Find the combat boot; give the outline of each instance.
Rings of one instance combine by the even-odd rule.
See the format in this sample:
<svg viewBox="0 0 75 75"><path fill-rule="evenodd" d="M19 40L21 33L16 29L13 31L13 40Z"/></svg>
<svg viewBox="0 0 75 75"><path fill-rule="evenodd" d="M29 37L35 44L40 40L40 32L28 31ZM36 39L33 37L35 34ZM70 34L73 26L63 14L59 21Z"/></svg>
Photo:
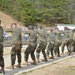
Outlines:
<svg viewBox="0 0 75 75"><path fill-rule="evenodd" d="M53 59L54 59L54 56L48 58Z"/></svg>
<svg viewBox="0 0 75 75"><path fill-rule="evenodd" d="M47 57L47 59L50 59L50 57Z"/></svg>
<svg viewBox="0 0 75 75"><path fill-rule="evenodd" d="M68 55L71 55L71 52L68 52Z"/></svg>
<svg viewBox="0 0 75 75"><path fill-rule="evenodd" d="M14 65L11 65L6 68L8 69L14 69Z"/></svg>
<svg viewBox="0 0 75 75"><path fill-rule="evenodd" d="M19 65L15 65L15 67L20 68L21 68L21 64L17 64Z"/></svg>
<svg viewBox="0 0 75 75"><path fill-rule="evenodd" d="M40 63L39 59L37 59L37 63Z"/></svg>
<svg viewBox="0 0 75 75"><path fill-rule="evenodd" d="M60 57L60 55L57 55L57 57Z"/></svg>
<svg viewBox="0 0 75 75"><path fill-rule="evenodd" d="M1 68L1 73L5 74L5 72L4 68Z"/></svg>
<svg viewBox="0 0 75 75"><path fill-rule="evenodd" d="M28 66L28 62L24 62L24 63L21 64L24 65Z"/></svg>
<svg viewBox="0 0 75 75"><path fill-rule="evenodd" d="M64 55L64 52L62 52L61 55Z"/></svg>
<svg viewBox="0 0 75 75"><path fill-rule="evenodd" d="M46 57L44 60L41 60L47 62L48 61Z"/></svg>
<svg viewBox="0 0 75 75"><path fill-rule="evenodd" d="M37 65L37 62L36 61L32 61L34 62L30 64Z"/></svg>

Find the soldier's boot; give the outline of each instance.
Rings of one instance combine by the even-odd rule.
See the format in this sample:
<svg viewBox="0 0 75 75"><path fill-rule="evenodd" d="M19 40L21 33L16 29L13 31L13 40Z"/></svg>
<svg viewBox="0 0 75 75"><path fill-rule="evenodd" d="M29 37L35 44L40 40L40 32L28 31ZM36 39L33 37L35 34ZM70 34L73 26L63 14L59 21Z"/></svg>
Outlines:
<svg viewBox="0 0 75 75"><path fill-rule="evenodd" d="M57 57L60 57L60 55L57 55Z"/></svg>
<svg viewBox="0 0 75 75"><path fill-rule="evenodd" d="M49 55L47 58L48 59L50 59Z"/></svg>
<svg viewBox="0 0 75 75"><path fill-rule="evenodd" d="M28 62L24 62L24 63L21 64L24 65L28 66Z"/></svg>
<svg viewBox="0 0 75 75"><path fill-rule="evenodd" d="M21 64L17 64L19 65L15 65L15 67L20 68L21 68Z"/></svg>
<svg viewBox="0 0 75 75"><path fill-rule="evenodd" d="M37 65L37 63L34 59L33 61L34 62L30 64Z"/></svg>
<svg viewBox="0 0 75 75"><path fill-rule="evenodd" d="M4 68L1 68L1 72L0 70L1 73L5 74L5 72Z"/></svg>
<svg viewBox="0 0 75 75"><path fill-rule="evenodd" d="M40 63L40 61L41 60L37 59L37 63Z"/></svg>
<svg viewBox="0 0 75 75"><path fill-rule="evenodd" d="M61 55L64 55L64 52L62 52Z"/></svg>
<svg viewBox="0 0 75 75"><path fill-rule="evenodd" d="M71 55L71 52L68 52L68 55Z"/></svg>
<svg viewBox="0 0 75 75"><path fill-rule="evenodd" d="M54 51L56 57L57 54L57 53L58 52Z"/></svg>
<svg viewBox="0 0 75 75"><path fill-rule="evenodd" d="M41 60L47 62L48 61L47 58L44 58L44 60Z"/></svg>
<svg viewBox="0 0 75 75"><path fill-rule="evenodd" d="M2 73L2 70L0 68L0 73Z"/></svg>
<svg viewBox="0 0 75 75"><path fill-rule="evenodd" d="M14 69L14 65L11 65L6 68L8 69Z"/></svg>
<svg viewBox="0 0 75 75"><path fill-rule="evenodd" d="M54 56L50 56L52 57L49 57L49 59L54 59Z"/></svg>

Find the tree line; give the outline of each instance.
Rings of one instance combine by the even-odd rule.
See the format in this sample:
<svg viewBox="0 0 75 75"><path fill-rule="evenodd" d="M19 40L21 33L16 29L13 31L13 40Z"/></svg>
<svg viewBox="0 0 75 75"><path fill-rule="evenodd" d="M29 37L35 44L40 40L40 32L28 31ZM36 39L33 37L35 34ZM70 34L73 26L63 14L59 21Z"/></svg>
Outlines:
<svg viewBox="0 0 75 75"><path fill-rule="evenodd" d="M74 24L75 22L75 0L0 0L0 9L8 14L10 14L12 16L24 25L26 25L30 23L37 23L37 22L46 24L48 26L54 25L56 23L64 23L66 24L70 23Z"/></svg>

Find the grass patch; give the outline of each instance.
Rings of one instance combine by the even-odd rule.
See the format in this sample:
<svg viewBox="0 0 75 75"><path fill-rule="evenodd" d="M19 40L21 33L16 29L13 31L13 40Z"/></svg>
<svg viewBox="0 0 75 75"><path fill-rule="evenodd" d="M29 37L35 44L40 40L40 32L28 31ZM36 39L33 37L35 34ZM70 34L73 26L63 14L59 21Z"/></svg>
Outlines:
<svg viewBox="0 0 75 75"><path fill-rule="evenodd" d="M75 68L74 70L72 69L66 69L68 70L64 70L64 74L71 75L75 75Z"/></svg>
<svg viewBox="0 0 75 75"><path fill-rule="evenodd" d="M28 73L33 72L33 70L31 70L27 72L21 72L23 73L17 75L22 75L23 74L24 75Z"/></svg>
<svg viewBox="0 0 75 75"><path fill-rule="evenodd" d="M55 63L51 63L53 64L57 64L57 62L53 62Z"/></svg>

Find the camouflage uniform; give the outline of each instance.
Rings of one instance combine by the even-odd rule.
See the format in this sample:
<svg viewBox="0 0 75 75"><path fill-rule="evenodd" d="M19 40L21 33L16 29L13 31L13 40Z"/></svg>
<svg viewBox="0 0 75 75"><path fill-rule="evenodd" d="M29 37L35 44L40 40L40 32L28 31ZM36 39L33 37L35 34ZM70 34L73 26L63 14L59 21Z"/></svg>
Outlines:
<svg viewBox="0 0 75 75"><path fill-rule="evenodd" d="M55 55L58 55L56 56L60 57L60 52L59 48L61 44L61 31L60 31L57 29L55 33L54 31L55 35L55 45L54 49Z"/></svg>
<svg viewBox="0 0 75 75"><path fill-rule="evenodd" d="M68 48L68 54L70 55L72 51L72 47L73 39L73 31L71 30L69 30L69 37Z"/></svg>
<svg viewBox="0 0 75 75"><path fill-rule="evenodd" d="M67 46L68 52L70 56L71 50L72 38L72 31L70 30L65 30L64 33L64 35L61 46L62 53L64 53L64 47Z"/></svg>
<svg viewBox="0 0 75 75"><path fill-rule="evenodd" d="M30 53L31 55L31 57L33 61L33 64L36 64L36 61L34 52L37 46L37 32L34 30L32 30L33 28L29 31L29 44L24 53L24 56L26 64L28 65L28 58Z"/></svg>
<svg viewBox="0 0 75 75"><path fill-rule="evenodd" d="M5 73L4 68L4 64L3 51L3 29L0 25L0 61L1 71L0 72L1 72ZM1 21L0 19L0 23L1 25Z"/></svg>
<svg viewBox="0 0 75 75"><path fill-rule="evenodd" d="M21 52L22 44L22 40L21 29L20 28L16 26L17 27L15 27L11 29L12 35L12 43L11 56L11 66L10 66L7 68L14 69L15 59L16 61L16 56L17 54L18 61L18 65L16 65L16 67L21 68Z"/></svg>
<svg viewBox="0 0 75 75"><path fill-rule="evenodd" d="M52 32L48 33L47 40L48 44L47 51L47 57L49 57L49 52L51 52L51 57L49 58L54 58L53 52L54 54L53 50L54 52L55 40L55 34L51 31Z"/></svg>
<svg viewBox="0 0 75 75"><path fill-rule="evenodd" d="M43 58L44 56L44 61L47 61L46 52L45 51L47 43L46 36L47 35L45 29L42 29L38 31L39 43L39 45L37 49L36 50L36 55L38 63L39 61L40 53L42 50Z"/></svg>
<svg viewBox="0 0 75 75"><path fill-rule="evenodd" d="M74 53L75 51L75 28L73 31L73 41Z"/></svg>

